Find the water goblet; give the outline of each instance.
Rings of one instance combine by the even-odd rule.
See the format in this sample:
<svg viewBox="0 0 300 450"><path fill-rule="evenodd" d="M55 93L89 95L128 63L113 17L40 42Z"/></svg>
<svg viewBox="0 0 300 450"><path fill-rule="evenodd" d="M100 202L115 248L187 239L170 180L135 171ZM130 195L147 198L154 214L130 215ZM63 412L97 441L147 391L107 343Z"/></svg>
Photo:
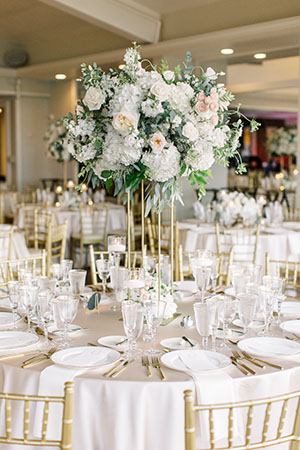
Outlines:
<svg viewBox="0 0 300 450"><path fill-rule="evenodd" d="M220 321L222 322L223 328L223 341L221 345L222 348L227 348L226 339L228 335L228 331L229 323L231 323L236 313L237 306L237 302L234 298L227 296L220 296L220 310L219 308L220 314Z"/></svg>
<svg viewBox="0 0 300 450"><path fill-rule="evenodd" d="M126 294L125 293L127 287L127 283L129 279L129 269L122 267L118 267L114 266L110 268L110 273L112 288L114 289L115 295L114 297L115 303L111 308L112 311L117 311L119 310L119 306L121 301L124 300Z"/></svg>
<svg viewBox="0 0 300 450"><path fill-rule="evenodd" d="M102 299L105 299L109 297L106 295L106 291L107 281L110 275L110 273L111 263L109 259L103 259L105 258L96 260L96 265L98 272L99 277L102 281L103 289Z"/></svg>
<svg viewBox="0 0 300 450"><path fill-rule="evenodd" d="M73 261L70 259L65 259L61 261L62 279L63 283L65 286L69 286L70 285L69 280L69 273L73 266Z"/></svg>
<svg viewBox="0 0 300 450"><path fill-rule="evenodd" d="M135 335L136 326L137 322L137 315L138 303L134 301L130 300L126 300L122 302L122 313L124 330L128 339L128 348L126 354L127 358L133 358L133 349L132 345Z"/></svg>
<svg viewBox="0 0 300 450"><path fill-rule="evenodd" d="M198 290L199 290L201 302L204 303L205 296L205 292L207 289L209 284L211 273L211 267L206 265L196 265L194 269L195 273L195 278Z"/></svg>
<svg viewBox="0 0 300 450"><path fill-rule="evenodd" d="M210 297L207 301L207 303L214 303L216 307L215 306L215 311L212 318L211 324L211 329L212 349L215 352L217 347L216 342L216 335L219 324L220 318L220 311L219 313L221 301L220 300L219 295L214 295L216 296Z"/></svg>
<svg viewBox="0 0 300 450"><path fill-rule="evenodd" d="M281 278L277 276L264 276L263 279L263 284L273 291L275 297L274 316L277 315L277 318L273 317L274 320L273 323L279 326L280 322L281 305L284 298L285 287L286 285L286 280L285 278Z"/></svg>
<svg viewBox="0 0 300 450"><path fill-rule="evenodd" d="M67 348L69 345L69 340L68 335L69 331L69 327L75 318L77 314L79 300L77 296L63 295L56 298L56 304L58 311L59 317L63 324L64 338L63 344L63 348Z"/></svg>
<svg viewBox="0 0 300 450"><path fill-rule="evenodd" d="M196 328L198 332L202 339L202 345L203 349L208 349L208 339L211 334L211 326L215 319L216 309L216 302L209 302L205 303L197 302L193 305L195 321Z"/></svg>
<svg viewBox="0 0 300 450"><path fill-rule="evenodd" d="M255 314L257 299L258 301L258 296L255 294L243 293L241 293L237 295L238 301L239 299L238 306L239 317L243 324L244 329L243 330L245 336L248 332L250 323L253 322Z"/></svg>
<svg viewBox="0 0 300 450"><path fill-rule="evenodd" d="M164 315L167 303L161 300L157 301L150 300L145 302L145 311L147 323L150 329L151 339L151 348L144 353L154 356L152 355L157 355L161 353L160 350L154 348L154 344L156 332L158 327L161 323Z"/></svg>
<svg viewBox="0 0 300 450"><path fill-rule="evenodd" d="M83 269L73 269L69 271L69 281L72 289L72 293L75 295L80 295L83 291L85 284L86 279L87 271Z"/></svg>
<svg viewBox="0 0 300 450"><path fill-rule="evenodd" d="M27 331L30 332L34 332L31 328L31 326L32 314L35 308L37 301L38 288L37 286L33 286L33 287L25 285L21 285L19 288L20 296L20 300L26 311L28 324Z"/></svg>
<svg viewBox="0 0 300 450"><path fill-rule="evenodd" d="M20 296L19 289L20 283L17 281L9 281L7 284L10 304L13 315L13 329L16 330L16 322L18 317L17 312L17 310L19 306Z"/></svg>
<svg viewBox="0 0 300 450"><path fill-rule="evenodd" d="M126 237L124 236L112 235L113 236L108 236L108 241L107 248L109 253L110 253L113 264L115 267L119 267L120 263L120 253L122 253L126 251Z"/></svg>
<svg viewBox="0 0 300 450"><path fill-rule="evenodd" d="M57 263L51 265L51 272L53 276L56 280L57 281L57 285L59 285L59 282L62 281L62 268L61 264Z"/></svg>

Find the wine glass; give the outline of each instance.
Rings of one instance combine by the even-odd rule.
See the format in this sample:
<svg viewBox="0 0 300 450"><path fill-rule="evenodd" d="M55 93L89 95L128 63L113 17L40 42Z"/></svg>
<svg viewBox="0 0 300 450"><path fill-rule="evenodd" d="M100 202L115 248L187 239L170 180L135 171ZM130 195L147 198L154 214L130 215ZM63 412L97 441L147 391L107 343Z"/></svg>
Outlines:
<svg viewBox="0 0 300 450"><path fill-rule="evenodd" d="M145 302L146 313L146 317L147 323L150 329L151 339L151 348L144 353L151 355L157 355L161 353L160 351L154 348L154 344L155 336L157 331L157 327L161 324L165 311L167 303L161 300L157 301L150 300Z"/></svg>
<svg viewBox="0 0 300 450"><path fill-rule="evenodd" d="M250 323L254 320L255 313L258 296L254 294L245 293L241 293L237 295L238 300L239 300L238 304L239 316L241 321L242 321L244 329L244 334L245 336L248 332Z"/></svg>
<svg viewBox="0 0 300 450"><path fill-rule="evenodd" d="M27 331L29 332L33 332L33 330L31 330L31 326L32 314L36 305L37 301L38 288L37 286L33 286L21 285L19 289L21 302L24 307L26 311L28 324Z"/></svg>
<svg viewBox="0 0 300 450"><path fill-rule="evenodd" d="M206 265L196 265L194 268L195 278L197 286L198 289L200 294L201 302L204 303L204 296L209 284L211 273L211 267Z"/></svg>
<svg viewBox="0 0 300 450"><path fill-rule="evenodd" d="M221 296L219 297L221 302L220 307L220 321L222 322L223 326L223 341L221 345L224 349L225 348L227 347L226 340L227 335L228 337L228 329L229 323L231 323L236 313L237 306L237 302L234 298L227 296Z"/></svg>
<svg viewBox="0 0 300 450"><path fill-rule="evenodd" d="M210 275L212 283L213 293L215 296L216 294L217 281L219 276L220 258L215 256L215 257L212 258L211 271L211 275Z"/></svg>
<svg viewBox="0 0 300 450"><path fill-rule="evenodd" d="M211 334L211 327L215 319L216 309L216 302L210 302L204 303L200 302L196 302L193 306L195 319L196 328L199 334L202 338L202 345L203 349L208 349L208 338Z"/></svg>
<svg viewBox="0 0 300 450"><path fill-rule="evenodd" d="M62 280L62 275L63 277L62 271L62 267L60 263L56 263L51 265L51 272L53 276L56 280L57 284L58 287L59 285Z"/></svg>
<svg viewBox="0 0 300 450"><path fill-rule="evenodd" d="M37 307L38 315L42 322L46 343L46 347L50 347L50 342L48 338L48 328L47 326L50 320L51 316L51 301L52 295L51 291L49 289L38 292Z"/></svg>
<svg viewBox="0 0 300 450"><path fill-rule="evenodd" d="M214 303L216 307L215 308L215 312L213 315L211 323L211 329L212 349L214 351L216 351L217 346L216 345L216 333L218 328L220 317L220 312L219 314L220 306L221 302L220 301L219 295L214 295L216 296L210 297L207 301L207 303Z"/></svg>
<svg viewBox="0 0 300 450"><path fill-rule="evenodd" d="M63 347L65 348L69 346L69 341L68 337L69 327L75 318L77 314L79 300L77 296L64 295L57 297L56 305L58 310L59 316L63 324L64 338Z"/></svg>
<svg viewBox="0 0 300 450"><path fill-rule="evenodd" d="M75 295L80 295L83 291L85 284L86 279L87 271L83 269L73 269L69 271L69 281L72 289L72 293Z"/></svg>
<svg viewBox="0 0 300 450"><path fill-rule="evenodd" d="M129 269L123 267L119 267L113 266L110 270L111 281L112 287L113 288L115 292L115 296L114 297L115 303L111 308L112 311L118 311L120 302L125 299L124 298L125 290L127 286L127 283L129 279Z"/></svg>
<svg viewBox="0 0 300 450"><path fill-rule="evenodd" d="M231 265L229 268L230 278L234 289L234 293L236 297L239 293L245 293L246 291L246 285L250 283L250 276L246 274L246 271L244 267L239 266L235 265Z"/></svg>
<svg viewBox="0 0 300 450"><path fill-rule="evenodd" d="M120 253L125 252L126 250L126 237L124 236L112 235L108 237L108 241L107 248L109 253L110 253L113 264L115 267L119 267L120 263Z"/></svg>
<svg viewBox="0 0 300 450"><path fill-rule="evenodd" d="M284 294L285 290L286 283L286 279L275 276L264 276L263 279L263 284L272 290L276 299L275 304L274 310L277 314L277 320L273 320L275 324L278 325L280 324L280 320L281 306L282 302L285 298Z"/></svg>
<svg viewBox="0 0 300 450"><path fill-rule="evenodd" d="M132 339L132 355L135 357L141 354L143 350L136 348L136 343L137 339L141 336L143 330L144 322L144 318L145 310L143 305L138 304L137 313L136 327L135 328Z"/></svg>
<svg viewBox="0 0 300 450"><path fill-rule="evenodd" d="M13 316L13 329L16 330L16 322L18 317L17 313L18 305L19 307L20 296L19 289L20 283L17 281L9 281L7 284L9 296L10 305L12 310Z"/></svg>
<svg viewBox="0 0 300 450"><path fill-rule="evenodd" d="M263 285L258 287L258 296L262 311L263 311L264 319L265 323L264 328L262 334L263 336L270 335L270 329L273 313L275 308L276 300L276 296L273 291L268 287ZM257 333L260 334L262 333Z"/></svg>
<svg viewBox="0 0 300 450"><path fill-rule="evenodd" d="M104 299L109 297L106 294L107 279L109 278L110 274L111 263L109 259L103 259L105 258L96 260L96 265L98 272L99 278L101 279L103 287L103 291L102 298Z"/></svg>

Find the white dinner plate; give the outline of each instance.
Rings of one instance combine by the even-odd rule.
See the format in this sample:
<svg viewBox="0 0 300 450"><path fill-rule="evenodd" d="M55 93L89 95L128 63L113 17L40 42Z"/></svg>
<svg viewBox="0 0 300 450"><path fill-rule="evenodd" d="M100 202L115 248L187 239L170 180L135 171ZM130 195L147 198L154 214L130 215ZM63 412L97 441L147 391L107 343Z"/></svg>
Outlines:
<svg viewBox="0 0 300 450"><path fill-rule="evenodd" d="M36 334L22 331L0 331L0 350L11 349L28 346L32 345L38 342L40 338Z"/></svg>
<svg viewBox="0 0 300 450"><path fill-rule="evenodd" d="M300 223L298 222L283 222L283 227L288 229L295 230L300 230Z"/></svg>
<svg viewBox="0 0 300 450"><path fill-rule="evenodd" d="M187 341L186 341L180 337L173 337L175 338L170 338L160 341L160 345L168 349L173 350L182 350L195 348L198 346L198 342L192 339L189 339L194 346L193 348Z"/></svg>
<svg viewBox="0 0 300 450"><path fill-rule="evenodd" d="M120 357L120 353L114 350L102 347L98 347L73 347L62 350L55 353L51 356L51 360L56 364L61 365L65 367L80 368L91 368L104 366L116 362Z"/></svg>
<svg viewBox="0 0 300 450"><path fill-rule="evenodd" d="M295 318L296 318L300 317L300 302L298 301L284 301L281 306L281 315L288 317Z"/></svg>
<svg viewBox="0 0 300 450"><path fill-rule="evenodd" d="M250 323L249 328L254 329L260 329L264 327L264 321L256 320L255 320ZM235 319L232 323L236 326L242 328L244 327L242 321L239 319Z"/></svg>
<svg viewBox="0 0 300 450"><path fill-rule="evenodd" d="M246 352L252 355L259 356L273 357L280 356L289 356L294 355L300 352L300 344L294 341L281 338L273 337L255 337L253 338L244 339L238 342L238 346L241 350Z"/></svg>
<svg viewBox="0 0 300 450"><path fill-rule="evenodd" d="M127 338L125 335L113 335L111 336L104 336L98 339L97 341L100 345L117 350L119 350L123 351L127 349L128 345L128 341L118 345L117 344Z"/></svg>
<svg viewBox="0 0 300 450"><path fill-rule="evenodd" d="M225 295L227 295L235 297L235 292L234 287L228 287L230 288L226 288L224 292Z"/></svg>
<svg viewBox="0 0 300 450"><path fill-rule="evenodd" d="M174 289L179 291L186 292L194 292L198 290L195 281L191 280L188 280L184 281L177 281L173 283Z"/></svg>
<svg viewBox="0 0 300 450"><path fill-rule="evenodd" d="M0 307L4 309L11 310L11 307L10 302L8 297L7 297L0 299Z"/></svg>
<svg viewBox="0 0 300 450"><path fill-rule="evenodd" d="M0 327L13 327L14 323L14 317L13 313L9 312L0 312ZM21 318L18 314L17 319L18 322Z"/></svg>
<svg viewBox="0 0 300 450"><path fill-rule="evenodd" d="M280 324L280 328L284 331L285 331L296 334L296 335L300 336L300 320L291 320L283 322Z"/></svg>
<svg viewBox="0 0 300 450"><path fill-rule="evenodd" d="M178 350L162 355L161 360L166 367L180 371L204 372L222 369L230 365L231 361L228 357L222 354L215 352L203 350Z"/></svg>

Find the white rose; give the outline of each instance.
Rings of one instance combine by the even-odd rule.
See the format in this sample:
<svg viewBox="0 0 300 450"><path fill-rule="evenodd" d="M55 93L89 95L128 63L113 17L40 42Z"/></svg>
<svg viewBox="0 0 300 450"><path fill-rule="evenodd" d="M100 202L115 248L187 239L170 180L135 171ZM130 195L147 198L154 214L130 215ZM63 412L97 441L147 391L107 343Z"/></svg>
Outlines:
<svg viewBox="0 0 300 450"><path fill-rule="evenodd" d="M151 136L150 143L151 147L154 152L158 152L162 150L164 147L166 143L166 139L165 138L162 134L161 132L156 132Z"/></svg>
<svg viewBox="0 0 300 450"><path fill-rule="evenodd" d="M92 111L95 110L99 110L102 104L104 103L105 99L105 95L100 88L98 88L91 86L87 91L83 100L84 104Z"/></svg>
<svg viewBox="0 0 300 450"><path fill-rule="evenodd" d="M159 81L152 85L152 86L150 90L151 93L157 97L160 101L164 101L167 100L169 94L170 88L165 82L161 82Z"/></svg>
<svg viewBox="0 0 300 450"><path fill-rule="evenodd" d="M210 67L208 67L205 74L207 79L210 80L215 80L217 79L217 75L215 71Z"/></svg>
<svg viewBox="0 0 300 450"><path fill-rule="evenodd" d="M175 76L174 72L170 70L165 70L167 71L163 72L163 76L165 80L170 81L174 81L175 77Z"/></svg>
<svg viewBox="0 0 300 450"><path fill-rule="evenodd" d="M137 128L139 117L139 115L125 110L123 110L118 113L114 114L112 124L115 130L116 130L121 134L127 133L128 132L133 128Z"/></svg>
<svg viewBox="0 0 300 450"><path fill-rule="evenodd" d="M192 141L196 141L198 139L199 135L199 133L196 127L190 122L189 122L185 124L182 130L182 134L187 138Z"/></svg>

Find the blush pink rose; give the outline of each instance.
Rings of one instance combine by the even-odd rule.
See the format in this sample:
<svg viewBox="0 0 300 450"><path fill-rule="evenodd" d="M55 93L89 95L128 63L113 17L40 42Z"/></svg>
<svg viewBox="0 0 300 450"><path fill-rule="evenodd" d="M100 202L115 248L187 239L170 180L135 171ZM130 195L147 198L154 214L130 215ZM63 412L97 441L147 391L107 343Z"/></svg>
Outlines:
<svg viewBox="0 0 300 450"><path fill-rule="evenodd" d="M205 100L206 97L204 93L202 91L198 93L196 99L197 97L197 101L201 101L200 102Z"/></svg>
<svg viewBox="0 0 300 450"><path fill-rule="evenodd" d="M216 91L212 90L210 94L211 101L216 102L218 102L219 98L219 94Z"/></svg>
<svg viewBox="0 0 300 450"><path fill-rule="evenodd" d="M216 114L212 115L212 116L210 120L210 122L212 126L216 126L218 123L218 116L219 115Z"/></svg>
<svg viewBox="0 0 300 450"><path fill-rule="evenodd" d="M218 110L218 103L214 102L211 102L209 105L209 109L213 112L217 112Z"/></svg>
<svg viewBox="0 0 300 450"><path fill-rule="evenodd" d="M196 103L195 108L198 113L202 113L207 111L208 107L207 106L204 102L200 101Z"/></svg>

